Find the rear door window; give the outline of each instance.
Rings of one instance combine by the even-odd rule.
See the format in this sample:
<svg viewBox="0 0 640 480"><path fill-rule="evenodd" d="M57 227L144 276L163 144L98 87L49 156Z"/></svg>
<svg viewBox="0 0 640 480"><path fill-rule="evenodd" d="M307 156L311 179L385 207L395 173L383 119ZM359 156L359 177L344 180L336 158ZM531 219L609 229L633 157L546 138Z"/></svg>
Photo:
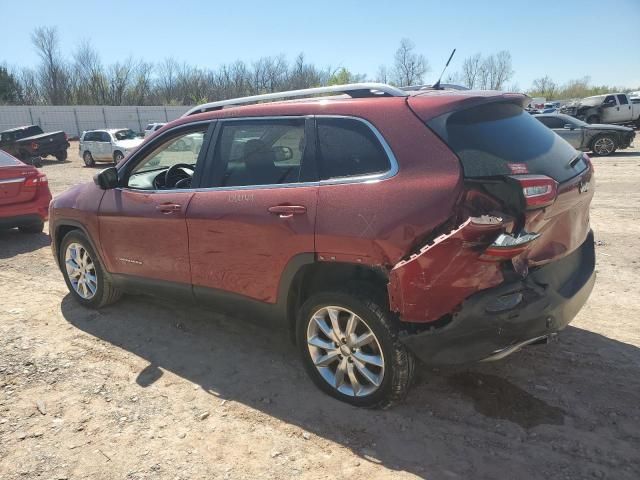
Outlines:
<svg viewBox="0 0 640 480"><path fill-rule="evenodd" d="M625 105L629 103L626 95L617 95L618 102L622 105Z"/></svg>
<svg viewBox="0 0 640 480"><path fill-rule="evenodd" d="M215 186L223 187L273 185L301 182L302 169L309 155L307 144L305 119L270 119L268 120L245 120L224 122L217 140L214 158Z"/></svg>
<svg viewBox="0 0 640 480"><path fill-rule="evenodd" d="M513 174L515 166L520 173L525 165L528 173L546 175L560 182L570 179L586 169L586 164L582 159L574 162L580 154L564 140L525 111L518 105L510 103L492 103L443 115L430 121L429 125L459 157L466 177L479 178Z"/></svg>
<svg viewBox="0 0 640 480"><path fill-rule="evenodd" d="M318 150L319 158L320 178L324 180L328 179L368 175L387 172L391 167L390 161L382 145L375 134L367 124L356 119L348 118L326 118L318 117L317 122Z"/></svg>

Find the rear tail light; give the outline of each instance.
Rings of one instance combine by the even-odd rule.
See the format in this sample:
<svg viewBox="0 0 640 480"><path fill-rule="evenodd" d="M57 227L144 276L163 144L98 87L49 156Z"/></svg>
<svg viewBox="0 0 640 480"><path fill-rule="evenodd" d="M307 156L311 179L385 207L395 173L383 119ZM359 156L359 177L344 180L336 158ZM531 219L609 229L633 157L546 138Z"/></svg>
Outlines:
<svg viewBox="0 0 640 480"><path fill-rule="evenodd" d="M505 233L501 234L483 253L481 258L484 260L499 261L510 259L519 255L529 248L534 241L541 236L539 233L527 233L525 232L518 235L513 235Z"/></svg>
<svg viewBox="0 0 640 480"><path fill-rule="evenodd" d="M37 188L44 185L48 184L48 180L46 175L42 173L37 173L39 174L27 178L24 183L24 188Z"/></svg>
<svg viewBox="0 0 640 480"><path fill-rule="evenodd" d="M65 141L68 141L68 136L65 132L64 135Z"/></svg>
<svg viewBox="0 0 640 480"><path fill-rule="evenodd" d="M542 175L515 175L511 177L521 185L527 209L532 209L544 207L554 202L556 198L558 185L556 181L549 177Z"/></svg>
<svg viewBox="0 0 640 480"><path fill-rule="evenodd" d="M32 142L31 145L31 149L34 150L38 150L39 146L37 142Z"/></svg>
<svg viewBox="0 0 640 480"><path fill-rule="evenodd" d="M595 171L595 169L592 161L589 156L585 153L583 155L584 162L585 161L592 171Z"/></svg>

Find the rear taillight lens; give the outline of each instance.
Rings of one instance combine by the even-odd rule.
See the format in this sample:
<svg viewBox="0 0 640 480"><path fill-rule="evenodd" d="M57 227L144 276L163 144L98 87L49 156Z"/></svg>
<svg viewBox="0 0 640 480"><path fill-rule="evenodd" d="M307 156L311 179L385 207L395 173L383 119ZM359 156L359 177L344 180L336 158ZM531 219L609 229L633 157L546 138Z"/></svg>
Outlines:
<svg viewBox="0 0 640 480"><path fill-rule="evenodd" d="M24 183L24 188L37 188L44 185L48 184L48 180L46 175L42 173L38 173L38 174L27 178Z"/></svg>
<svg viewBox="0 0 640 480"><path fill-rule="evenodd" d="M585 161L592 171L595 171L595 169L592 161L589 156L585 153L583 155L584 162Z"/></svg>
<svg viewBox="0 0 640 480"><path fill-rule="evenodd" d="M523 232L522 234L515 235L504 233L498 236L498 237L483 253L480 259L493 261L500 260L506 260L518 256L528 249L535 240L540 237L540 234Z"/></svg>
<svg viewBox="0 0 640 480"><path fill-rule="evenodd" d="M34 150L38 150L39 146L37 142L32 142L31 145L31 149Z"/></svg>
<svg viewBox="0 0 640 480"><path fill-rule="evenodd" d="M527 209L532 209L544 207L554 202L557 196L557 189L558 185L556 181L549 177L542 175L516 175L511 177L519 183L521 186Z"/></svg>
<svg viewBox="0 0 640 480"><path fill-rule="evenodd" d="M64 135L65 141L68 141L68 136L65 132Z"/></svg>

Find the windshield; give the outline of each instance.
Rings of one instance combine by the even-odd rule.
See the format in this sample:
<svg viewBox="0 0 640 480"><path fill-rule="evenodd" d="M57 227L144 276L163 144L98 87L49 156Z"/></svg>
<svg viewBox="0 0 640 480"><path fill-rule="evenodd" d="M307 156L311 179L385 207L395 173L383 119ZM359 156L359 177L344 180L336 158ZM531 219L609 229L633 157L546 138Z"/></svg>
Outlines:
<svg viewBox="0 0 640 480"><path fill-rule="evenodd" d="M603 101L603 97L589 97L591 98L586 98L578 102L582 105L589 106L596 106L600 105Z"/></svg>
<svg viewBox="0 0 640 480"><path fill-rule="evenodd" d="M127 130L121 130L114 133L116 140L129 140L137 138L136 134L133 130L129 129L125 129Z"/></svg>

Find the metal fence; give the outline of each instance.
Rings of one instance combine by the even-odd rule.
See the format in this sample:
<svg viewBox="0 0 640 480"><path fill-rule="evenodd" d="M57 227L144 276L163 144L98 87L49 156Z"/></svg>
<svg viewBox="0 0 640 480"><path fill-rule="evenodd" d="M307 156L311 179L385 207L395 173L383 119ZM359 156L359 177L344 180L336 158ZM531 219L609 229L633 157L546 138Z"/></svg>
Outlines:
<svg viewBox="0 0 640 480"><path fill-rule="evenodd" d="M70 136L79 136L83 131L104 128L130 128L137 132L142 132L148 123L161 122L167 122L178 118L191 107L185 106L66 106L0 106L0 131L24 125L39 125L45 132L62 130Z"/></svg>

